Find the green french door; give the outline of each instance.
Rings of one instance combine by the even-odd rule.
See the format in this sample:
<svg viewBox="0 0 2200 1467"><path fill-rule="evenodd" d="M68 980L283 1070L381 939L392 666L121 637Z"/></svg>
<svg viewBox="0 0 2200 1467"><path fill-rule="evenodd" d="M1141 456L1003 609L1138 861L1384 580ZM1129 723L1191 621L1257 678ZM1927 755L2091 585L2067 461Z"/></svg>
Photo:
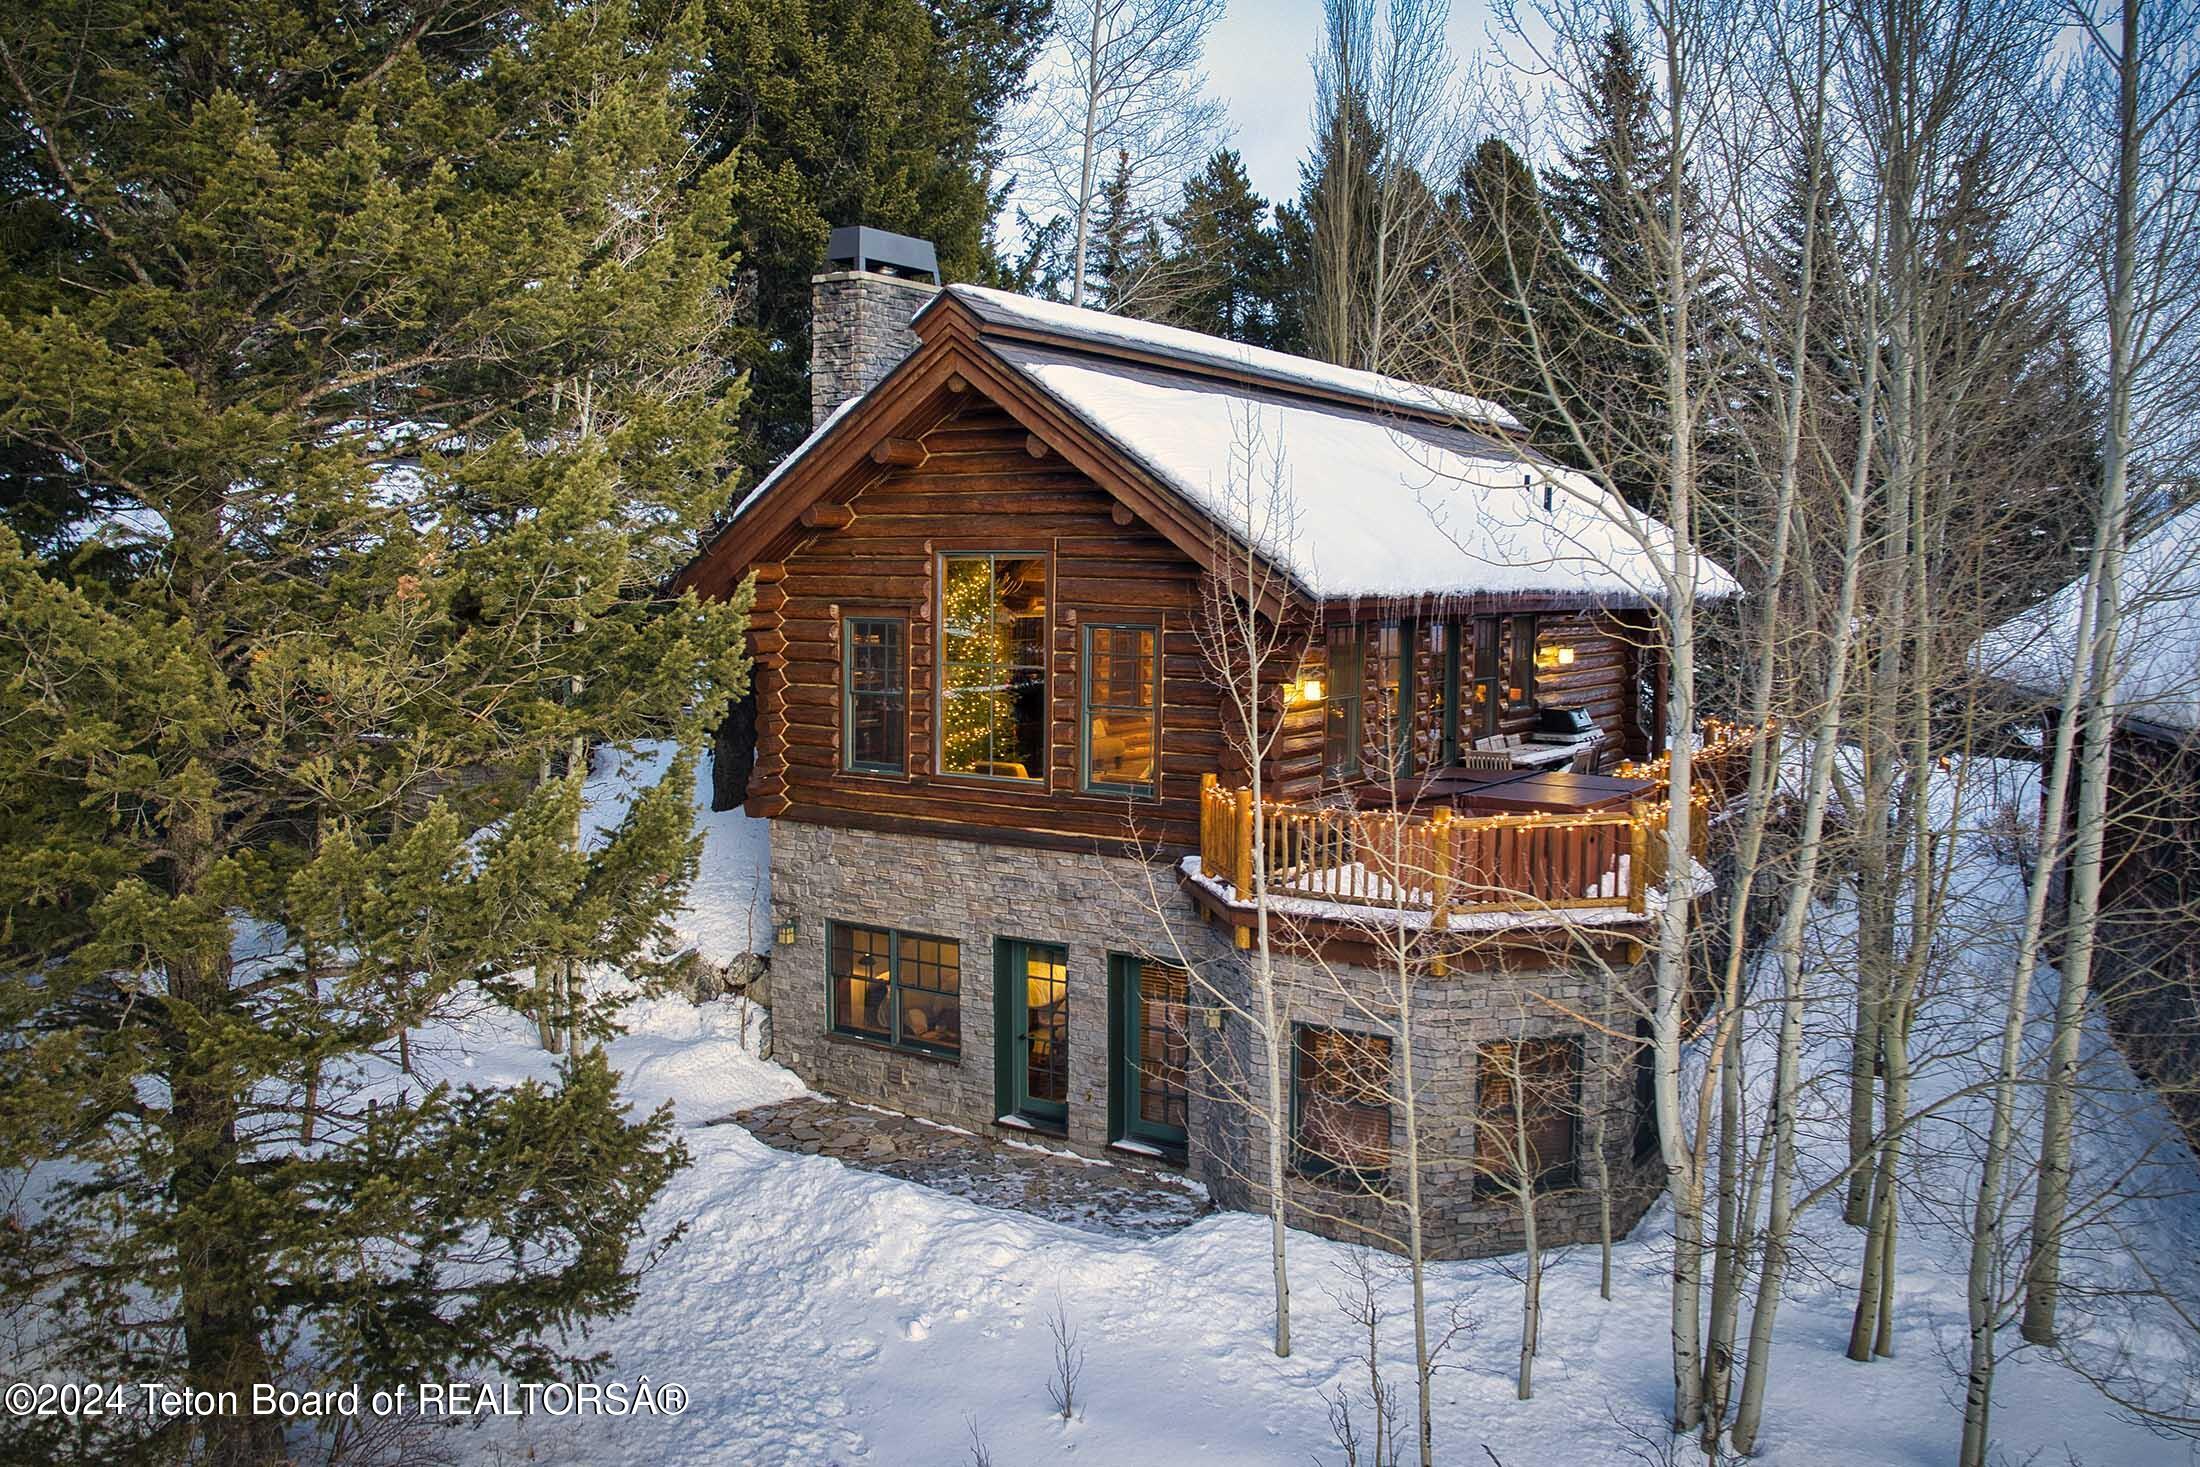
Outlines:
<svg viewBox="0 0 2200 1467"><path fill-rule="evenodd" d="M1059 945L999 939L996 954L997 1087L1005 1112L1050 1124L1066 1124L1069 1074L1069 1037L1066 950Z"/></svg>

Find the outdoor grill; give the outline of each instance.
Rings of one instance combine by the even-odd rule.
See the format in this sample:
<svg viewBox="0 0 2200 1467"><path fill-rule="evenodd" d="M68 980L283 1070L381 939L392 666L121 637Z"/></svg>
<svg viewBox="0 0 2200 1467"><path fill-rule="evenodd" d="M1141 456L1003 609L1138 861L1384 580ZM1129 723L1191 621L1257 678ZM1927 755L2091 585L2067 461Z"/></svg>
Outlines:
<svg viewBox="0 0 2200 1467"><path fill-rule="evenodd" d="M1602 737L1584 708L1547 706L1539 709L1537 727L1530 737L1536 743L1567 746L1595 743Z"/></svg>

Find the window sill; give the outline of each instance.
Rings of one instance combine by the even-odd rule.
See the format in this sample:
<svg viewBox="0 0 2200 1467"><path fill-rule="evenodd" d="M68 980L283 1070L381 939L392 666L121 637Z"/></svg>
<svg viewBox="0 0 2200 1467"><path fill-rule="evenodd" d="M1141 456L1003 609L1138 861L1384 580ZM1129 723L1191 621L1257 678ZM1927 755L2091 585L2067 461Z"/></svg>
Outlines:
<svg viewBox="0 0 2200 1467"><path fill-rule="evenodd" d="M897 1045L887 1041L835 1030L828 1030L824 1036L827 1042L904 1057L951 1065L960 1065L962 1056L959 1051L949 1052L906 1045Z"/></svg>
<svg viewBox="0 0 2200 1467"><path fill-rule="evenodd" d="M1107 1147L1108 1151L1144 1161L1181 1169L1188 1165L1188 1149L1186 1145L1154 1142L1134 1137L1124 1137L1110 1142Z"/></svg>
<svg viewBox="0 0 2200 1467"><path fill-rule="evenodd" d="M997 1116L995 1122L996 1129L1041 1135L1065 1140L1069 1134L1067 1124L1036 1119L1019 1113L1010 1113Z"/></svg>
<svg viewBox="0 0 2200 1467"><path fill-rule="evenodd" d="M1291 1174L1301 1182L1342 1194L1384 1197L1394 1196L1396 1189L1389 1172L1365 1172L1342 1167L1333 1167L1310 1171L1294 1163Z"/></svg>

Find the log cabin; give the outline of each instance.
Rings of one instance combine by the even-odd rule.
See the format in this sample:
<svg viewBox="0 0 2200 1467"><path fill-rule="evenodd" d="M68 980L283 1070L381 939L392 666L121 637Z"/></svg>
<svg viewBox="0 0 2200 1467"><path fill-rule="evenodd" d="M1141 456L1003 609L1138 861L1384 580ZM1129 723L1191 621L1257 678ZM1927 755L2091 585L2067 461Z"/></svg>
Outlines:
<svg viewBox="0 0 2200 1467"><path fill-rule="evenodd" d="M814 284L813 433L740 501L681 579L707 597L753 582L754 757L742 796L771 826L774 1050L816 1089L989 1133L1030 1137L1123 1164L1181 1168L1225 1206L1266 1207L1266 1094L1286 1093L1292 1220L1331 1235L1393 1244L1400 1228L1403 1046L1414 1052L1426 1247L1440 1257L1517 1247L1519 1212L1492 1183L1506 1159L1532 1168L1543 1240L1595 1237L1603 1183L1625 1228L1656 1190L1641 1063L1585 1015L1628 1011L1648 981L1644 939L1661 897L1656 784L1627 775L1664 745L1657 609L1673 593L1669 531L1519 444L1519 423L1499 404L1166 327L931 279L929 245L844 229ZM1278 1017L1267 1025L1256 975L1266 925ZM1726 572L1698 561L1685 594L1730 595Z"/></svg>
<svg viewBox="0 0 2200 1467"><path fill-rule="evenodd" d="M2166 519L2129 545L2122 583L2118 670L2109 764L2100 915L2092 981L2113 1037L2136 1071L2161 1093L2195 1151L2200 1153L2200 506ZM1973 666L1996 683L2021 717L2037 718L2043 747L2051 749L2074 658L2084 582L2081 578L1987 635L1973 654ZM2041 831L2041 849L2062 866L2050 895L2066 900L2069 820L2062 832Z"/></svg>

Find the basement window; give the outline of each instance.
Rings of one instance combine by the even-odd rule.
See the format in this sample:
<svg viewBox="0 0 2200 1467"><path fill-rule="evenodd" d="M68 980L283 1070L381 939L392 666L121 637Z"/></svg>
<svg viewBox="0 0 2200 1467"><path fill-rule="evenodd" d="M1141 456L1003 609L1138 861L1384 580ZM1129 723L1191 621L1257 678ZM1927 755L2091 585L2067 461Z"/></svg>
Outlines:
<svg viewBox="0 0 2200 1467"><path fill-rule="evenodd" d="M959 944L956 940L837 922L828 923L829 1005L832 1031L893 1046L949 1055L959 1054L961 1037Z"/></svg>
<svg viewBox="0 0 2200 1467"><path fill-rule="evenodd" d="M1293 1131L1297 1170L1309 1177L1347 1175L1377 1183L1388 1172L1391 1154L1390 1038L1311 1026L1300 1026L1296 1033L1293 1093Z"/></svg>
<svg viewBox="0 0 2200 1467"><path fill-rule="evenodd" d="M1516 1191L1523 1181L1539 1191L1573 1185L1579 1111L1579 1046L1572 1038L1540 1038L1484 1044L1478 1054L1477 1170L1480 1187L1486 1191Z"/></svg>

